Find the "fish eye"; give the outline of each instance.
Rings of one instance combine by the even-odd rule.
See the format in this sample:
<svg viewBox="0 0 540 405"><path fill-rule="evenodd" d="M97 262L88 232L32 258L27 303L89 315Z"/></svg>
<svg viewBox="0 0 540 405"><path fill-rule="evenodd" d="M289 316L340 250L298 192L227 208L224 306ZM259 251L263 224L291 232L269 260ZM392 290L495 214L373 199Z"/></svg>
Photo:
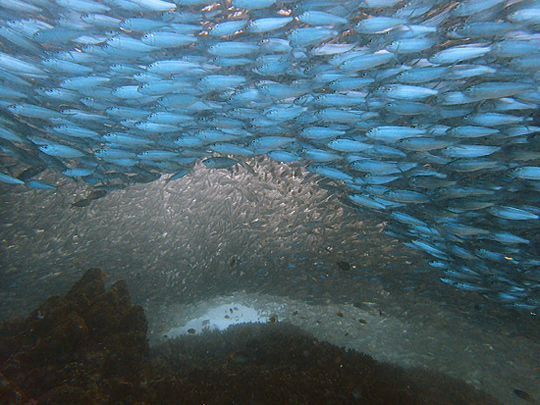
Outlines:
<svg viewBox="0 0 540 405"><path fill-rule="evenodd" d="M373 45L371 44L375 43L375 39L373 38L368 38L365 42L366 45Z"/></svg>

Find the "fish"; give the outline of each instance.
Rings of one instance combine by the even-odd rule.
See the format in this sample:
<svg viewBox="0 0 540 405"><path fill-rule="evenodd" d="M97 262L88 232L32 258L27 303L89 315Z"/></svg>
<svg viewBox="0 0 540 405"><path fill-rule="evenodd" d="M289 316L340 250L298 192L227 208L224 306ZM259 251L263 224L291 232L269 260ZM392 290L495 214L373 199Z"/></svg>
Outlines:
<svg viewBox="0 0 540 405"><path fill-rule="evenodd" d="M390 63L394 59L394 55L390 53L380 53L376 54L362 55L348 59L339 65L339 69L344 72L350 73L351 72L357 72L366 70L370 69Z"/></svg>
<svg viewBox="0 0 540 405"><path fill-rule="evenodd" d="M144 10L151 11L158 11L162 12L174 10L177 8L176 4L160 0L130 0L131 2L136 4ZM83 0L86 1L88 0Z"/></svg>
<svg viewBox="0 0 540 405"><path fill-rule="evenodd" d="M500 150L500 147L486 145L464 144L459 144L461 145L447 147L441 152L446 156L454 158L474 158L486 156L490 155Z"/></svg>
<svg viewBox="0 0 540 405"><path fill-rule="evenodd" d="M296 28L290 31L287 37L290 43L294 47L301 47L318 44L333 37L337 36L337 32L334 28L316 27L302 27L300 28Z"/></svg>
<svg viewBox="0 0 540 405"><path fill-rule="evenodd" d="M339 169L331 167L327 165L319 164L312 164L307 166L307 170L314 173L336 180L351 181L354 179L350 174L346 173Z"/></svg>
<svg viewBox="0 0 540 405"><path fill-rule="evenodd" d="M425 130L418 128L398 126L380 126L369 129L366 133L366 136L372 139L382 141L386 141L393 142L407 138L414 137L422 136L425 134Z"/></svg>
<svg viewBox="0 0 540 405"><path fill-rule="evenodd" d="M474 44L451 47L438 52L429 58L430 62L436 65L444 65L453 64L473 59L478 58L486 54L493 49L489 46L482 46Z"/></svg>
<svg viewBox="0 0 540 405"><path fill-rule="evenodd" d="M293 21L293 17L273 17L271 18L262 18L252 21L247 25L246 30L247 32L258 33L264 33L276 30L284 27L292 21Z"/></svg>
<svg viewBox="0 0 540 405"><path fill-rule="evenodd" d="M167 160L172 158L178 156L177 152L162 150L147 150L137 154L137 158L144 161L144 160L151 161L158 161Z"/></svg>
<svg viewBox="0 0 540 405"><path fill-rule="evenodd" d="M290 163L299 161L301 160L301 156L293 152L286 151L282 150L272 150L267 153L267 156L271 158L272 159L282 162Z"/></svg>
<svg viewBox="0 0 540 405"><path fill-rule="evenodd" d="M227 57L234 57L252 54L258 52L259 48L256 44L244 42L219 42L209 46L207 52L212 55L216 56Z"/></svg>
<svg viewBox="0 0 540 405"><path fill-rule="evenodd" d="M0 173L0 182L7 183L5 184L21 185L25 182L19 179L3 173Z"/></svg>
<svg viewBox="0 0 540 405"><path fill-rule="evenodd" d="M540 167L528 166L524 166L513 170L512 174L516 177L521 179L532 180L540 180Z"/></svg>
<svg viewBox="0 0 540 405"><path fill-rule="evenodd" d="M405 100L415 101L424 99L428 97L434 96L438 94L438 90L424 87L420 86L416 86L403 84L394 84L390 85L385 85L380 87L375 93L392 99Z"/></svg>
<svg viewBox="0 0 540 405"><path fill-rule="evenodd" d="M363 207L371 209L383 210L387 209L385 205L378 202L372 198L368 196L357 194L351 194L347 196L356 204Z"/></svg>
<svg viewBox="0 0 540 405"><path fill-rule="evenodd" d="M534 402L534 400L532 396L530 394L525 391L518 389L514 389L513 392L517 397L524 400L528 402Z"/></svg>
<svg viewBox="0 0 540 405"><path fill-rule="evenodd" d="M69 177L83 177L91 175L96 170L93 168L72 168L63 171L62 174Z"/></svg>
<svg viewBox="0 0 540 405"><path fill-rule="evenodd" d="M58 118L63 118L62 114L54 110L47 108L26 103L20 103L18 104L13 104L8 106L7 109L10 112L17 115L30 118L39 118L43 119Z"/></svg>
<svg viewBox="0 0 540 405"><path fill-rule="evenodd" d="M491 214L500 218L511 220L532 220L539 219L540 217L537 215L524 209L508 206L496 206L488 209Z"/></svg>
<svg viewBox="0 0 540 405"><path fill-rule="evenodd" d="M237 160L226 157L220 156L216 156L214 157L208 158L202 161L202 164L208 168L213 169L220 169L229 168L235 165L241 163Z"/></svg>
<svg viewBox="0 0 540 405"><path fill-rule="evenodd" d="M251 142L250 147L254 150L258 150L273 149L285 146L285 145L289 144L295 140L294 138L281 136L263 136L265 137L260 137L255 140Z"/></svg>
<svg viewBox="0 0 540 405"><path fill-rule="evenodd" d="M349 21L346 18L322 11L310 10L304 12L297 17L301 22L311 25L315 26L324 25L330 25L345 24Z"/></svg>
<svg viewBox="0 0 540 405"><path fill-rule="evenodd" d="M219 154L233 155L244 156L248 156L253 155L252 149L243 146L225 142L218 142L220 143L215 143L208 146L211 151L221 153Z"/></svg>
<svg viewBox="0 0 540 405"><path fill-rule="evenodd" d="M252 1L248 0L233 0L232 4L236 7L240 9L254 10L267 8L268 7L272 6L278 0L256 0Z"/></svg>
<svg viewBox="0 0 540 405"><path fill-rule="evenodd" d="M392 17L375 16L373 17L364 19L361 21L354 27L355 31L361 34L383 34L388 32L399 27L407 22L406 20L400 18Z"/></svg>
<svg viewBox="0 0 540 405"><path fill-rule="evenodd" d="M81 208L89 206L93 200L84 198L76 201L71 204L73 208L74 207Z"/></svg>
<svg viewBox="0 0 540 405"><path fill-rule="evenodd" d="M29 180L25 182L26 185L33 188L44 190L56 190L59 188L58 187L50 185L41 181L37 180Z"/></svg>
<svg viewBox="0 0 540 405"><path fill-rule="evenodd" d="M39 149L40 151L48 155L63 158L79 158L85 156L85 153L75 148L69 146L58 144L54 144L51 143L40 146Z"/></svg>
<svg viewBox="0 0 540 405"><path fill-rule="evenodd" d="M328 142L327 146L331 149L339 151L348 152L359 152L370 148L372 146L366 143L350 139L344 138L339 138Z"/></svg>
<svg viewBox="0 0 540 405"><path fill-rule="evenodd" d="M363 215L370 213L388 224L387 232L424 257L432 279L470 293L480 293L506 307L528 313L538 306L540 286L528 276L538 264L533 232L540 215L537 193L540 189L539 92L540 41L538 37L539 14L535 2L505 2L501 0L467 0L451 3L427 1L365 0L354 2L331 0L285 3L274 0L230 0L225 7L202 0L55 0L35 0L2 2L0 66L0 152L3 164L0 181L12 189L28 187L34 193L62 191L64 182L90 185L95 192L74 203L75 207L87 206L95 199L109 197L96 192L99 186L125 188L158 180L165 173L165 182L189 177L198 164L210 169L246 169L267 156L274 168L295 168L282 173L285 178L300 168L309 172L309 178Z"/></svg>
<svg viewBox="0 0 540 405"><path fill-rule="evenodd" d="M197 42L197 38L194 36L173 32L163 31L152 31L144 34L141 38L141 42L146 45L153 47L162 48L173 48L187 46Z"/></svg>
<svg viewBox="0 0 540 405"><path fill-rule="evenodd" d="M20 59L14 56L0 52L0 67L10 72L18 74L23 76L38 77L44 75L45 73L42 69L31 63Z"/></svg>

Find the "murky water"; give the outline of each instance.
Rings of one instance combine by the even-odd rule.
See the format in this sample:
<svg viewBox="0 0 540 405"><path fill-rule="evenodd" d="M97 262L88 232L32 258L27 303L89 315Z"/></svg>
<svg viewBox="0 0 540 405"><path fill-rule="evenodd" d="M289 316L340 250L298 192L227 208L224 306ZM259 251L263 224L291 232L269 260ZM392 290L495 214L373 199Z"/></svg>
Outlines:
<svg viewBox="0 0 540 405"><path fill-rule="evenodd" d="M385 222L342 203L339 191L331 182L323 182L297 166L279 165L266 159L259 159L233 170L210 170L198 165L191 176L168 182L164 179L151 183L114 191L84 207L71 206L89 193L79 183L66 183L61 193L2 187L0 304L4 319L25 314L50 295L62 293L89 267L101 267L109 274L109 280L127 279L134 302L144 305L150 325L150 341L157 341L168 331L204 314L207 309L226 303L236 302L301 327L323 340L369 353L378 359L406 365L431 367L463 379L509 403L522 401L513 394L513 389L522 389L538 399L539 337L537 318L508 310L476 293L463 292L439 282L436 271L427 271L422 256L384 234Z"/></svg>

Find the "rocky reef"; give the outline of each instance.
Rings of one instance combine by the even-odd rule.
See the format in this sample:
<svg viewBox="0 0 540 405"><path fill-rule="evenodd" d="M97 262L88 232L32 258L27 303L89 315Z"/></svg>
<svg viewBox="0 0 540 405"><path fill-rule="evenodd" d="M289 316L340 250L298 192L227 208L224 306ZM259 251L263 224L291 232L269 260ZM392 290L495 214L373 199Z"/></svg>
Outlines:
<svg viewBox="0 0 540 405"><path fill-rule="evenodd" d="M495 399L458 380L426 370L406 369L379 362L367 355L321 342L296 327L280 323L234 325L224 332L212 332L169 340L151 349L146 338L147 324L142 306L131 305L127 283L118 280L106 291L105 274L99 269L89 269L64 297L52 296L26 318L3 322L0 327L0 404L254 404L342 404L346 403L383 404L497 404Z"/></svg>
<svg viewBox="0 0 540 405"><path fill-rule="evenodd" d="M134 400L142 393L144 384L150 375L149 348L146 337L147 325L142 307L131 304L126 281L118 281L105 291L105 273L96 268L87 271L64 297L53 296L32 312L27 318L4 322L0 331L0 370L2 381L0 394L6 403L23 403L35 400L39 403L99 403Z"/></svg>

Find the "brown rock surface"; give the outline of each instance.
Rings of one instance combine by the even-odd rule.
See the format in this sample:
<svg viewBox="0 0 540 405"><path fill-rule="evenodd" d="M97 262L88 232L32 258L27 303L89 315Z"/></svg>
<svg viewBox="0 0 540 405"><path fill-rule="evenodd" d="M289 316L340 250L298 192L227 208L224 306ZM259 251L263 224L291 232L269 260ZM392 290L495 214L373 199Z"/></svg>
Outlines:
<svg viewBox="0 0 540 405"><path fill-rule="evenodd" d="M0 329L0 371L11 386L16 387L27 397L42 403L104 403L118 396L119 391L124 393L126 399L132 396L135 401L142 380L150 370L148 343L146 339L147 326L143 308L131 305L127 284L123 281L116 282L107 292L104 285L105 274L99 269L89 269L64 297L53 296L30 314L26 319L4 322ZM130 388L129 393L124 389L127 384ZM88 402L83 398L91 398Z"/></svg>

